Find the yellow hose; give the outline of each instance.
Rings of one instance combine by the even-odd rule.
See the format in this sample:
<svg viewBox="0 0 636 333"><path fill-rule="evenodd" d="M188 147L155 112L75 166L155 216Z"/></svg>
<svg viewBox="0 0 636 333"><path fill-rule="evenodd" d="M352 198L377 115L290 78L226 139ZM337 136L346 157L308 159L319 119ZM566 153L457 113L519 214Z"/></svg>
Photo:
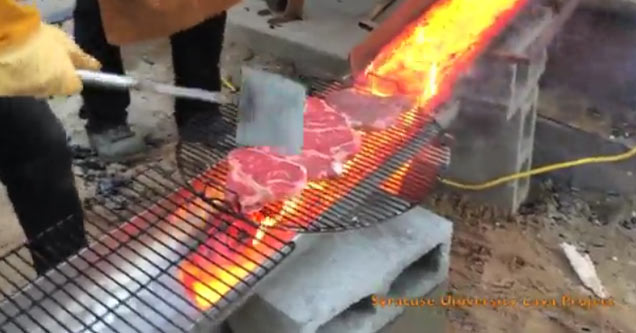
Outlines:
<svg viewBox="0 0 636 333"><path fill-rule="evenodd" d="M605 163L617 162L629 159L636 156L636 146L628 151L620 154L583 158L572 161L558 163L523 172L513 174L502 177L480 184L465 184L455 181L443 178L438 179L444 184L453 187L465 190L476 191L488 189L508 182L510 181L545 173L586 164Z"/></svg>
<svg viewBox="0 0 636 333"><path fill-rule="evenodd" d="M233 92L237 92L238 90L227 78L223 77L221 79L222 83L225 87L229 89Z"/></svg>

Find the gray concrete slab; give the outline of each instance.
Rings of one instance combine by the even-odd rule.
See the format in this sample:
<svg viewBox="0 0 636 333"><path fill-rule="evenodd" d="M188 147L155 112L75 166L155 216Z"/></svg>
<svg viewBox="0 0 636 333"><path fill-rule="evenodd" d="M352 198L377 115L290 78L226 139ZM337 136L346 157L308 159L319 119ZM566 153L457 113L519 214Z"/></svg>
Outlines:
<svg viewBox="0 0 636 333"><path fill-rule="evenodd" d="M422 208L417 208L381 225L363 230L324 236L309 250L294 259L296 264L287 266L265 282L255 296L242 308L228 319L235 333L279 333L376 332L405 310L401 307L377 307L373 305L372 295L381 295L388 297L419 297L427 294L447 278L449 263L449 248L452 230L452 223Z"/></svg>
<svg viewBox="0 0 636 333"><path fill-rule="evenodd" d="M234 38L249 45L254 51L270 53L284 60L293 62L300 73L328 77L339 76L348 71L348 54L352 47L363 40L367 36L368 32L358 27L357 22L366 15L376 2L369 0L344 1L334 0L305 1L305 17L303 21L290 22L277 27L270 27L267 21L271 16L264 16L258 13L268 7L263 0L244 0L240 5L236 6L229 11L228 26L227 31Z"/></svg>

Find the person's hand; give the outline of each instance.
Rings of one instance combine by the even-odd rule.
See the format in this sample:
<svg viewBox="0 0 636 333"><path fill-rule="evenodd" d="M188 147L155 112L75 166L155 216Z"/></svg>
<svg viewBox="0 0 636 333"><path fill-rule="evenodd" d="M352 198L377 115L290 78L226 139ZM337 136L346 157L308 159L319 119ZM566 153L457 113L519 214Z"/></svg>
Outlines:
<svg viewBox="0 0 636 333"><path fill-rule="evenodd" d="M39 29L23 43L8 46L0 50L0 96L23 96L46 97L57 95L71 95L80 91L83 87L81 80L76 73L76 69L100 70L101 65L97 60L82 51L76 43L63 31L51 25L42 23Z"/></svg>

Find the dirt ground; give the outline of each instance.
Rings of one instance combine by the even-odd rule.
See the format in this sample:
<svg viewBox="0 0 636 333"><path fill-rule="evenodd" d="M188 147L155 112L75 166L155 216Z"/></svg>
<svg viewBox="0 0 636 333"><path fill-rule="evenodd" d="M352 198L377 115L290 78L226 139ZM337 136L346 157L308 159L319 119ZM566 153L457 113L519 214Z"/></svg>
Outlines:
<svg viewBox="0 0 636 333"><path fill-rule="evenodd" d="M537 185L532 198L516 216L501 215L494 210L473 204L456 194L436 194L426 204L439 214L447 217L454 222L454 235L452 244L449 292L458 302L447 310L449 332L635 332L636 320L633 316L636 310L636 261L634 256L636 252L636 207L633 199L610 197L603 193L584 193L553 185L550 180ZM595 264L599 276L612 298L604 303L582 285L559 246L560 242L567 242L588 253ZM471 306L461 302L469 299L485 299L496 304ZM576 304L563 303L564 297L574 300Z"/></svg>

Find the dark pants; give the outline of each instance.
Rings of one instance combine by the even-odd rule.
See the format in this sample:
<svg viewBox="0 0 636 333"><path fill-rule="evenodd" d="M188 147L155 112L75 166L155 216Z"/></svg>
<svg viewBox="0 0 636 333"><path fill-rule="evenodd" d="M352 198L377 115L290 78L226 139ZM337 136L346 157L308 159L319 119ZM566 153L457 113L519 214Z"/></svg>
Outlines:
<svg viewBox="0 0 636 333"><path fill-rule="evenodd" d="M188 30L174 34L170 39L172 47L173 65L175 73L175 85L217 91L221 90L220 61L226 18L226 12L221 13ZM92 55L102 63L102 71L119 74L124 74L124 70L119 47L108 44L104 32L97 0L82 0L77 2L74 14L75 38L78 44L88 53ZM87 129L97 131L126 123L127 115L126 110L130 103L130 94L126 92L110 91L98 88L86 87L82 93L84 104L80 114L84 119L88 119ZM218 105L197 101L177 99L175 103L175 118L179 127L192 116L203 111L212 111L218 109Z"/></svg>
<svg viewBox="0 0 636 333"><path fill-rule="evenodd" d="M64 129L45 101L28 98L0 98L0 181L5 185L16 214L27 238L37 273L42 274L76 252L86 244L81 203L75 185L71 167L72 158L67 143Z"/></svg>

